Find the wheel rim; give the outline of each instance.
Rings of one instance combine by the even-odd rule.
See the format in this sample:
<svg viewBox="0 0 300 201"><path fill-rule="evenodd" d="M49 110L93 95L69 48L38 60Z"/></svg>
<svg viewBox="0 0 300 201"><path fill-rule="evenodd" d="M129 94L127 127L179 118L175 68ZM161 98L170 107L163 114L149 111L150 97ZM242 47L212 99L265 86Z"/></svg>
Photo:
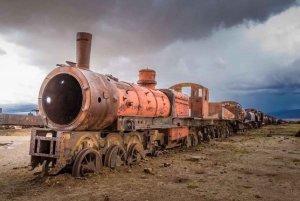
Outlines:
<svg viewBox="0 0 300 201"><path fill-rule="evenodd" d="M141 144L136 143L132 144L131 144L129 148L128 153L127 164L129 165L140 162L140 161L142 161L140 160L145 158L145 152Z"/></svg>
<svg viewBox="0 0 300 201"><path fill-rule="evenodd" d="M198 140L199 138L198 142L202 142L203 140L203 134L200 130L198 133Z"/></svg>
<svg viewBox="0 0 300 201"><path fill-rule="evenodd" d="M116 168L114 167L125 165L126 159L127 158L125 149L122 147L118 145L113 145L109 147L105 155L104 165L111 168Z"/></svg>
<svg viewBox="0 0 300 201"><path fill-rule="evenodd" d="M43 164L42 165L42 173L44 176L48 176L51 169L54 168L55 165L53 161L51 160L44 160Z"/></svg>
<svg viewBox="0 0 300 201"><path fill-rule="evenodd" d="M191 138L192 136L192 146L196 146L198 143L198 137L196 135L192 134Z"/></svg>
<svg viewBox="0 0 300 201"><path fill-rule="evenodd" d="M86 176L90 173L96 173L100 171L102 166L102 162L101 155L95 149L91 148L86 148L79 152L79 153L77 156L73 165L72 172L72 176L75 177L79 177Z"/></svg>
<svg viewBox="0 0 300 201"><path fill-rule="evenodd" d="M156 157L158 157L164 154L163 153L162 151L155 151L154 156Z"/></svg>

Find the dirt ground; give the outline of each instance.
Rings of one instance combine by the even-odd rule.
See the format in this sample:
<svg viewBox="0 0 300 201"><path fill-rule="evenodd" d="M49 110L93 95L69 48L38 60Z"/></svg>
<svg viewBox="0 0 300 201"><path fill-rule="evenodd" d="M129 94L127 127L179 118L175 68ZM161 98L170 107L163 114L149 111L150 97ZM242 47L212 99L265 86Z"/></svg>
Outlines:
<svg viewBox="0 0 300 201"><path fill-rule="evenodd" d="M300 124L287 124L282 125L267 126L260 129L222 139L216 139L209 144L203 143L195 147L170 150L160 157L154 158L149 157L138 165L130 167L121 167L115 170L104 168L100 174L94 174L84 179L76 179L67 174L45 177L40 177L41 166L33 171L28 171L30 158L28 154L29 150L30 129L0 131L0 200L104 200L108 201L123 200L205 200L300 200L300 138L294 138L295 133L300 129ZM144 173L144 168L153 168L153 174Z"/></svg>

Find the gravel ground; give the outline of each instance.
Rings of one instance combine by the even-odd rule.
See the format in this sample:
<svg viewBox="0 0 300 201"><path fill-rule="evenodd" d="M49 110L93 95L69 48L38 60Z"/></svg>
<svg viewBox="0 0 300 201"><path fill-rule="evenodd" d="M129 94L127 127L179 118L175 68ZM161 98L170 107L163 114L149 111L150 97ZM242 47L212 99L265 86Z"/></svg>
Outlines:
<svg viewBox="0 0 300 201"><path fill-rule="evenodd" d="M30 130L0 131L0 200L113 200L224 200L299 200L300 194L300 138L295 138L294 134L300 129L300 124L287 124L285 125L267 126L260 129L237 135L224 139L217 139L209 144L204 143L192 148L183 148L166 151L161 157L155 158L149 157L138 165L130 167L120 167L114 170L106 168L99 174L94 174L82 179L76 179L67 174L45 177L40 177L41 166L33 171L28 171L30 158L28 154L29 150ZM144 168L151 168L152 174L145 173Z"/></svg>

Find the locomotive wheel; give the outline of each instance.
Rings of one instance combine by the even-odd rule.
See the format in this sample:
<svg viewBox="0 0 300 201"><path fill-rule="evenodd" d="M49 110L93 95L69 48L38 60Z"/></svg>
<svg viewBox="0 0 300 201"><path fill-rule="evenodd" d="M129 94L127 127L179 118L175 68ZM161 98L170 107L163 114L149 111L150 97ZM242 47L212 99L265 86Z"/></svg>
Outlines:
<svg viewBox="0 0 300 201"><path fill-rule="evenodd" d="M111 168L115 168L116 166L120 166L125 165L126 161L126 152L124 148L118 145L113 145L109 147L105 155L104 165Z"/></svg>
<svg viewBox="0 0 300 201"><path fill-rule="evenodd" d="M154 154L155 157L158 157L164 154L163 153L162 151L155 151Z"/></svg>
<svg viewBox="0 0 300 201"><path fill-rule="evenodd" d="M206 139L209 144L211 141L211 137L208 133L206 136Z"/></svg>
<svg viewBox="0 0 300 201"><path fill-rule="evenodd" d="M75 177L87 176L90 173L94 173L99 172L102 166L102 158L100 154L95 149L91 148L86 148L82 150L81 150L77 156L73 165L72 172L72 176Z"/></svg>
<svg viewBox="0 0 300 201"><path fill-rule="evenodd" d="M198 138L196 135L192 134L191 135L191 140L192 144L191 142L192 146L195 146L199 143Z"/></svg>
<svg viewBox="0 0 300 201"><path fill-rule="evenodd" d="M218 136L219 138L223 138L224 137L223 134L223 129L218 129Z"/></svg>
<svg viewBox="0 0 300 201"><path fill-rule="evenodd" d="M215 133L216 132L212 131L210 137L211 135L211 139L215 139Z"/></svg>
<svg viewBox="0 0 300 201"><path fill-rule="evenodd" d="M183 146L184 144L187 148L193 146L192 141L192 137L190 133L184 140Z"/></svg>
<svg viewBox="0 0 300 201"><path fill-rule="evenodd" d="M198 133L198 142L203 142L203 137L204 139L203 134L200 130Z"/></svg>
<svg viewBox="0 0 300 201"><path fill-rule="evenodd" d="M145 152L141 144L136 143L132 143L134 144L131 144L128 150L127 165L132 165L130 164L141 162L139 161L142 161L140 160L145 158Z"/></svg>
<svg viewBox="0 0 300 201"><path fill-rule="evenodd" d="M54 168L55 165L53 161L51 160L44 160L43 164L42 165L42 173L44 176L48 176L51 168Z"/></svg>

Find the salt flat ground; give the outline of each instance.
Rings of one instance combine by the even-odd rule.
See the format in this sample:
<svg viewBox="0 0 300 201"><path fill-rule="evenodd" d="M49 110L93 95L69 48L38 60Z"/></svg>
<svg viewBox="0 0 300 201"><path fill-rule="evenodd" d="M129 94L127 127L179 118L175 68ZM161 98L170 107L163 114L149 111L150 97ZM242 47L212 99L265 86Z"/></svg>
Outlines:
<svg viewBox="0 0 300 201"><path fill-rule="evenodd" d="M45 177L40 177L41 166L33 171L28 171L30 158L28 154L29 150L30 129L0 131L0 200L112 200L205 200L300 200L300 138L294 138L295 133L300 129L300 124L281 124L283 125L266 126L260 129L250 131L223 139L216 139L209 144L203 143L195 147L170 150L160 157L149 157L137 165L130 167L120 167L114 170L106 168L99 174L94 174L84 179L76 179L67 174ZM144 173L144 168L153 168L154 174ZM198 157L199 161L190 159ZM170 166L164 167L164 163Z"/></svg>

